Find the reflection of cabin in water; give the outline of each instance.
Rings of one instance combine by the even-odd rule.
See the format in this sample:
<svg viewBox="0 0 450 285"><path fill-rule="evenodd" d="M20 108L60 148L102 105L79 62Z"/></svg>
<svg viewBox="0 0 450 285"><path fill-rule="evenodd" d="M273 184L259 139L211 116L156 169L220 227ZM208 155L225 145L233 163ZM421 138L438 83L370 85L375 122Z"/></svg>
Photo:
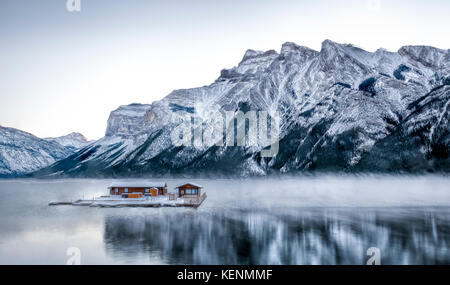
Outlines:
<svg viewBox="0 0 450 285"><path fill-rule="evenodd" d="M110 195L115 195L134 194L141 193L145 196L158 196L167 194L167 184L160 182L128 182L115 182L109 187Z"/></svg>
<svg viewBox="0 0 450 285"><path fill-rule="evenodd" d="M178 190L178 195L179 197L194 198L200 197L202 186L197 184L192 183L189 183L181 185L175 188L179 189Z"/></svg>

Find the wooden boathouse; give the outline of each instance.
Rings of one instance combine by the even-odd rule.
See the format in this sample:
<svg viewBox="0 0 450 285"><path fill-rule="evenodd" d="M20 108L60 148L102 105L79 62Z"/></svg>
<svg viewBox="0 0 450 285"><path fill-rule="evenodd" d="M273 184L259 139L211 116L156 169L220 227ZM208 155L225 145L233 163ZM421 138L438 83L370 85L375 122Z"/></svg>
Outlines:
<svg viewBox="0 0 450 285"><path fill-rule="evenodd" d="M130 182L124 181L122 182L116 182L112 183L110 187L108 187L110 195L115 195L132 194L141 193L145 196L163 196L167 195L167 184L162 182Z"/></svg>
<svg viewBox="0 0 450 285"><path fill-rule="evenodd" d="M201 189L204 188L200 185L193 183L186 183L175 188L178 189L178 195L179 197L192 198L197 198L201 196Z"/></svg>

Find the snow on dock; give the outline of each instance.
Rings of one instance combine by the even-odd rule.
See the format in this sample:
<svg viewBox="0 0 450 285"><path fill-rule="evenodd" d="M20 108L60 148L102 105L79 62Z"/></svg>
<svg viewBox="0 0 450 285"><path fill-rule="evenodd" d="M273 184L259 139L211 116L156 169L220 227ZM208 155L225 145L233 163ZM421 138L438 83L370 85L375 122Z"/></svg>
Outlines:
<svg viewBox="0 0 450 285"><path fill-rule="evenodd" d="M66 205L80 206L101 207L191 207L198 208L206 198L206 193L202 193L204 194L199 197L195 198L184 198L177 197L174 199L170 199L169 196L148 197L136 198L123 198L119 195L104 196L89 200L79 200L72 202L53 202L49 203L49 206Z"/></svg>

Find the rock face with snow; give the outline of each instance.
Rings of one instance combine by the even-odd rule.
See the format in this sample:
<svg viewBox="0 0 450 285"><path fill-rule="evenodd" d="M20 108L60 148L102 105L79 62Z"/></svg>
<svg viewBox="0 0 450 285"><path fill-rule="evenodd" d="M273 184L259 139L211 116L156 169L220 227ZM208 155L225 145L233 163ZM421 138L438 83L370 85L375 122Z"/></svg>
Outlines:
<svg viewBox="0 0 450 285"><path fill-rule="evenodd" d="M74 132L64 136L52 138L46 138L46 140L56 142L63 146L67 148L69 148L75 151L89 144L89 141L80 133Z"/></svg>
<svg viewBox="0 0 450 285"><path fill-rule="evenodd" d="M58 172L78 176L134 176L164 174L194 174L212 172L217 174L264 175L272 172L281 173L313 170L334 171L450 171L449 150L450 51L424 46L405 46L395 53L380 49L372 53L350 45L325 40L319 52L293 43L284 43L280 51L247 51L238 66L222 71L219 78L209 86L174 91L163 99L148 105L134 104L122 107L111 113L105 137L35 175L42 176ZM171 132L190 116L208 126L215 124L219 114L225 111L252 111L263 111L280 116L279 153L274 157L262 157L260 152L266 145L241 147L219 146L177 146L172 143Z"/></svg>
<svg viewBox="0 0 450 285"><path fill-rule="evenodd" d="M50 141L39 138L31 134L15 129L0 126L0 177L11 177L31 172L47 166L68 156L74 151L54 141Z"/></svg>
<svg viewBox="0 0 450 285"><path fill-rule="evenodd" d="M121 106L115 111L111 112L107 125L106 136L131 136L142 131L144 119L147 110L149 109L150 105L136 104L132 104L127 106Z"/></svg>

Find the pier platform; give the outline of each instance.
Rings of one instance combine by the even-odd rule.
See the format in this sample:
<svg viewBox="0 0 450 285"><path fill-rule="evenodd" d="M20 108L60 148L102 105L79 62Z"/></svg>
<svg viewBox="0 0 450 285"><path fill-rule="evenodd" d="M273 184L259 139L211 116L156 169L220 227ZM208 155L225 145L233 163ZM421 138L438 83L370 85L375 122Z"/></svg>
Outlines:
<svg viewBox="0 0 450 285"><path fill-rule="evenodd" d="M103 207L172 207L191 207L196 208L200 206L206 198L206 193L202 193L204 194L199 197L193 198L176 197L175 199L169 199L169 196L148 197L136 198L122 198L121 196L115 195L98 197L98 198L87 200L78 200L71 202L53 202L49 203L49 206L69 205L76 206Z"/></svg>

